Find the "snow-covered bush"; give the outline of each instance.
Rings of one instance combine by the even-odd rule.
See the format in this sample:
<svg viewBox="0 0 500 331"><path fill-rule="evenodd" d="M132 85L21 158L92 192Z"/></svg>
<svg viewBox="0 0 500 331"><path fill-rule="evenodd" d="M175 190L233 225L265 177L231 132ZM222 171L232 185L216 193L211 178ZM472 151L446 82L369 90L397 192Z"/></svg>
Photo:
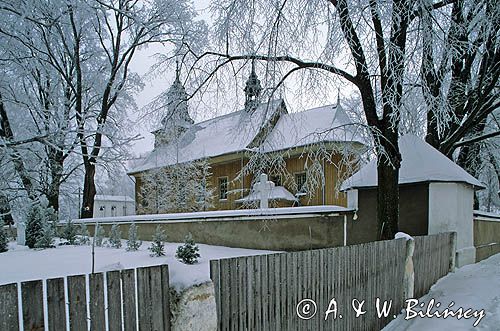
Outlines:
<svg viewBox="0 0 500 331"><path fill-rule="evenodd" d="M51 248L55 247L54 244L55 228L53 224L54 223L49 223L48 221L44 220L42 223L42 229L41 234L38 238L35 244L35 248Z"/></svg>
<svg viewBox="0 0 500 331"><path fill-rule="evenodd" d="M108 243L110 247L117 248L121 248L122 245L121 240L121 232L120 228L118 224L113 224L110 230L109 238Z"/></svg>
<svg viewBox="0 0 500 331"><path fill-rule="evenodd" d="M89 240L90 235L86 225L85 223L81 223L80 226L78 233L77 244L80 245L89 245L90 243L90 238Z"/></svg>
<svg viewBox="0 0 500 331"><path fill-rule="evenodd" d="M69 218L64 227L63 232L61 236L61 238L67 240L68 245L74 245L76 242L76 237L78 233L78 229L77 228Z"/></svg>
<svg viewBox="0 0 500 331"><path fill-rule="evenodd" d="M193 264L197 263L200 256L199 252L199 248L194 241L190 232L185 238L184 245L178 246L176 253L176 258L182 262L186 264Z"/></svg>
<svg viewBox="0 0 500 331"><path fill-rule="evenodd" d="M98 223L97 224L95 228L94 239L94 245L98 247L102 247L104 243L104 238L105 232L103 227Z"/></svg>
<svg viewBox="0 0 500 331"><path fill-rule="evenodd" d="M138 228L135 223L132 223L129 228L128 235L127 246L126 250L129 251L137 251L142 244L142 243L143 242L138 240L137 229Z"/></svg>
<svg viewBox="0 0 500 331"><path fill-rule="evenodd" d="M27 217L26 230L26 245L30 248L35 248L36 243L43 234L46 223L52 226L52 224L56 219L56 214L52 207L47 207L45 203L41 202L36 204L32 207L28 213Z"/></svg>
<svg viewBox="0 0 500 331"><path fill-rule="evenodd" d="M3 220L0 220L0 253L2 252L6 252L8 249L8 237L3 225Z"/></svg>
<svg viewBox="0 0 500 331"><path fill-rule="evenodd" d="M161 225L158 225L155 230L155 232L153 236L152 237L152 242L150 247L148 248L151 252L150 256L157 257L163 256L165 255L164 248L164 244L167 238L167 236L164 231L161 227Z"/></svg>

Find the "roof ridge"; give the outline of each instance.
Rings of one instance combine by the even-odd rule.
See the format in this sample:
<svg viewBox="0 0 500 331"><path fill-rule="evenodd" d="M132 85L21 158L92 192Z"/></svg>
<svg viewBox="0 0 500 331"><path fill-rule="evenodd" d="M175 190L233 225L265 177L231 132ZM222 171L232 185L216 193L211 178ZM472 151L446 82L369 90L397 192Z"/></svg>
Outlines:
<svg viewBox="0 0 500 331"><path fill-rule="evenodd" d="M200 122L195 122L194 125L196 125L208 122L213 120L220 119L226 117L232 116L242 112L246 110L245 109L242 109L224 114L214 117L204 120ZM284 99L280 98L276 98L278 99L273 99L267 102L263 102L259 103L258 107L260 107L262 105L275 103Z"/></svg>

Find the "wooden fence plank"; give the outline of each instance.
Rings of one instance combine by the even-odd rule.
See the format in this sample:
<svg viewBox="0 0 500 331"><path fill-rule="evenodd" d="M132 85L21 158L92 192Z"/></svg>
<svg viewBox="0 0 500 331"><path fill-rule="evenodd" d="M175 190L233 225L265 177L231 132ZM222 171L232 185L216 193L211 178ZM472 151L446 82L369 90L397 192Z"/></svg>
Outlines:
<svg viewBox="0 0 500 331"><path fill-rule="evenodd" d="M22 311L24 328L26 330L40 331L44 330L44 320L43 297L43 285L41 280L37 280L35 281L21 282Z"/></svg>
<svg viewBox="0 0 500 331"><path fill-rule="evenodd" d="M153 330L152 311L152 300L150 286L150 268L137 268L137 291L138 309L139 331Z"/></svg>
<svg viewBox="0 0 500 331"><path fill-rule="evenodd" d="M17 285L15 282L14 284L0 285L0 330L4 331L19 331L18 300L18 292Z"/></svg>
<svg viewBox="0 0 500 331"><path fill-rule="evenodd" d="M127 269L121 271L122 288L123 306L123 317L124 331L137 331L136 314L136 297L135 284L136 278L134 269Z"/></svg>
<svg viewBox="0 0 500 331"><path fill-rule="evenodd" d="M90 318L90 331L106 331L105 314L104 289L104 277L102 273L95 273L89 275L89 292L90 298L89 302Z"/></svg>
<svg viewBox="0 0 500 331"><path fill-rule="evenodd" d="M232 294L229 296L231 312L230 319L231 319L230 324L230 330L238 330L238 321L240 318L239 314L240 314L239 306L238 289L238 265L239 261L244 260L244 258L237 258L228 260L229 270L230 274L229 278L230 290Z"/></svg>
<svg viewBox="0 0 500 331"><path fill-rule="evenodd" d="M121 310L122 302L121 294L120 273L119 271L111 271L106 273L107 300L108 310L108 327L109 331L122 331L122 314ZM126 297L125 300L129 300Z"/></svg>
<svg viewBox="0 0 500 331"><path fill-rule="evenodd" d="M47 279L47 300L48 322L48 331L55 331L66 330L66 315L65 310L66 306L65 301L64 278L57 278L53 279Z"/></svg>
<svg viewBox="0 0 500 331"><path fill-rule="evenodd" d="M247 314L247 284L245 280L246 276L246 258L238 259L238 275L237 273L238 280L238 297L239 295L238 306L239 312L240 314L238 324L238 330L246 330L248 317Z"/></svg>
<svg viewBox="0 0 500 331"><path fill-rule="evenodd" d="M169 272L168 265L161 265L161 280L162 298L163 302L162 306L163 308L164 330L168 331L171 329L170 318L170 293L169 276Z"/></svg>
<svg viewBox="0 0 500 331"><path fill-rule="evenodd" d="M248 311L247 316L247 322L248 330L255 330L255 294L254 290L255 286L255 276L253 272L254 268L254 257L250 257L246 259L247 281L247 307Z"/></svg>
<svg viewBox="0 0 500 331"><path fill-rule="evenodd" d="M165 324L163 310L164 310L163 299L163 292L161 274L161 270L160 266L154 266L152 267L147 267L149 275L148 291L150 294L150 302L151 304L149 314L151 315L150 319L151 319L152 330L156 330L161 331L165 330Z"/></svg>
<svg viewBox="0 0 500 331"><path fill-rule="evenodd" d="M77 276L71 276L67 277L67 281L69 306L69 323L71 331L87 331L88 329L87 325L86 294L86 290L85 275L79 275Z"/></svg>
<svg viewBox="0 0 500 331"><path fill-rule="evenodd" d="M220 278L220 264L219 260L211 260L210 263L210 277L214 284L215 299L216 305L216 307L217 323L219 329L221 325L221 299Z"/></svg>

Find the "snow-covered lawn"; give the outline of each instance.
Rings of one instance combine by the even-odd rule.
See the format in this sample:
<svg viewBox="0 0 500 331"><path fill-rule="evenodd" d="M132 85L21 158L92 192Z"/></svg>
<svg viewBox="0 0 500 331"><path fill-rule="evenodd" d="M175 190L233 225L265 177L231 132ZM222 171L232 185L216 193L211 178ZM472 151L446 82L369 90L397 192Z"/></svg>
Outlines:
<svg viewBox="0 0 500 331"><path fill-rule="evenodd" d="M435 317L429 318L416 317L405 321L406 315L405 311L382 330L387 331L394 331L447 330L500 330L500 253L491 257L476 264L465 266L442 278L433 286L428 294L419 299L420 303L425 302L424 306L421 310L425 313L431 299L435 300L434 308L430 309L431 314L437 311L443 312L454 301L454 305L450 309L456 312L461 306L464 312L469 308L478 312L484 309L484 316L476 327L472 327L479 317L464 318L458 319L457 317L439 318ZM409 312L411 317L417 309L413 307ZM435 307L439 301L440 307Z"/></svg>
<svg viewBox="0 0 500 331"><path fill-rule="evenodd" d="M160 257L150 257L148 249L150 242L144 242L137 252L128 252L123 248L119 249L104 247L95 247L95 271L97 272L130 268L163 264L169 264L170 283L177 291L182 290L192 285L204 283L210 279L210 259L226 258L231 257L272 253L268 251L224 247L199 244L201 256L197 265L185 265L175 259L175 252L180 243L166 243L165 248L166 256ZM91 246L58 246L52 249L36 250L10 243L8 252L0 253L0 285L9 283L40 279L46 279L68 275L85 274L91 273Z"/></svg>

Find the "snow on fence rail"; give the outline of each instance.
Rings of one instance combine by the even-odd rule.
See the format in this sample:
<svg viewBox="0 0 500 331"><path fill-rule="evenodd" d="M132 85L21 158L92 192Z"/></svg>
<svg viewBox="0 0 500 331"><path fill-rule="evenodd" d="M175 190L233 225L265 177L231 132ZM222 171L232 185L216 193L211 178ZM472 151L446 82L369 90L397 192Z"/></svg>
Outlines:
<svg viewBox="0 0 500 331"><path fill-rule="evenodd" d="M211 260L211 278L214 283L219 330L379 330L399 314L408 293L407 278L409 268L407 258L407 243L401 239L334 248L296 252L215 260ZM416 258L416 288L421 292L447 273L453 267L454 251L453 233L445 233L417 238L415 242ZM359 304L362 300L366 300L362 308L367 313L356 318L352 304ZM380 308L387 302L387 314L379 317L376 306L377 297L380 301ZM325 316L328 309L335 309L331 313ZM299 314L306 315L300 319Z"/></svg>
<svg viewBox="0 0 500 331"><path fill-rule="evenodd" d="M165 331L170 330L170 316L168 266L164 265L85 275L80 275L49 279L45 282L41 280L22 282L19 291L17 283L9 284L0 286L0 330L4 331L35 330L44 330L46 326L49 331L60 331L69 329L71 331L87 331L90 325L90 330L122 330L122 325L124 331L138 330L154 330Z"/></svg>

